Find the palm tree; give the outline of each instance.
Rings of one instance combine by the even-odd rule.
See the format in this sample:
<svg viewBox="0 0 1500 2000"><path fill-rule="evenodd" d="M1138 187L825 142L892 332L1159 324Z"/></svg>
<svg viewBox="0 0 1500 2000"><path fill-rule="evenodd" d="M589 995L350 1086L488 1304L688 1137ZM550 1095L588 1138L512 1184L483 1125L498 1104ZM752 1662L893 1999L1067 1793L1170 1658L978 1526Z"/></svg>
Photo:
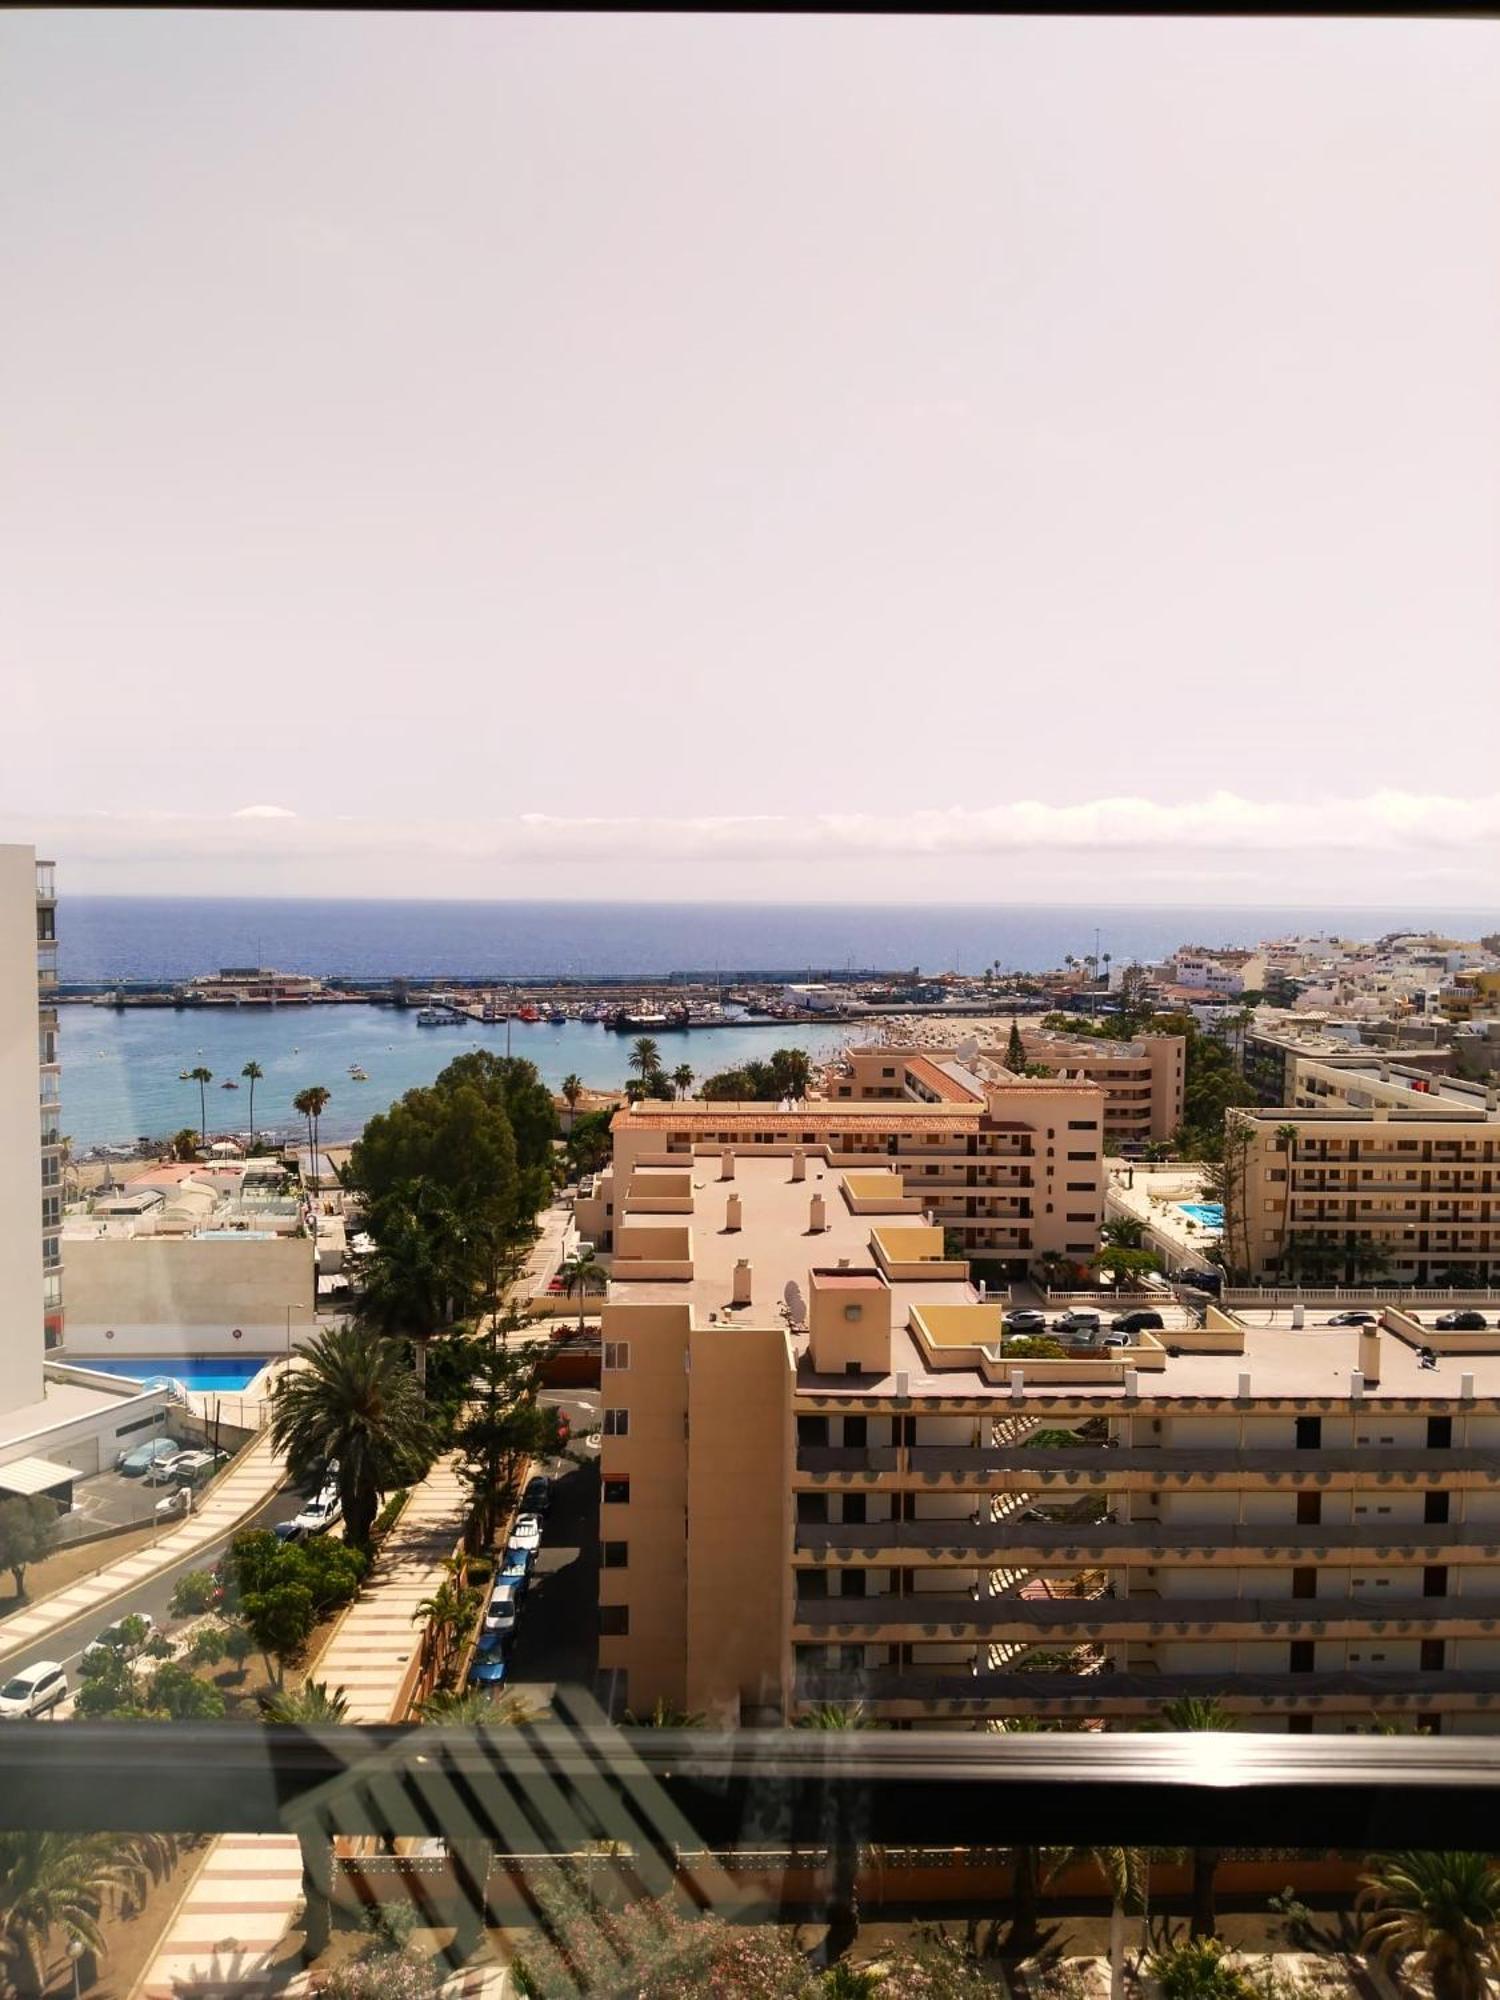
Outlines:
<svg viewBox="0 0 1500 2000"><path fill-rule="evenodd" d="M860 1844L852 1815L852 1802L847 1785L834 1791L834 1808L829 1840L831 1882L828 1910L827 1954L830 1962L847 1950L857 1933L859 1922L857 1883ZM799 1728L820 1731L857 1731L873 1727L862 1702L847 1703L831 1702L816 1705L796 1723Z"/></svg>
<svg viewBox="0 0 1500 2000"><path fill-rule="evenodd" d="M213 1072L201 1064L194 1067L190 1072L190 1078L198 1083L200 1091L200 1137L206 1151L207 1146L206 1127L206 1084L213 1080Z"/></svg>
<svg viewBox="0 0 1500 2000"><path fill-rule="evenodd" d="M1159 1728L1174 1731L1228 1733L1236 1728L1236 1718L1215 1698L1203 1696L1182 1696L1169 1702L1160 1710ZM1212 1937L1217 1929L1214 1895L1216 1870L1222 1855L1221 1848L1196 1846L1192 1850L1192 1900L1191 1935L1195 1937Z"/></svg>
<svg viewBox="0 0 1500 2000"><path fill-rule="evenodd" d="M679 1096L685 1096L689 1091L695 1079L695 1074L690 1065L683 1063L672 1072L671 1080Z"/></svg>
<svg viewBox="0 0 1500 2000"><path fill-rule="evenodd" d="M476 1688L457 1692L445 1689L436 1691L419 1705L418 1718L426 1724L441 1726L522 1726L538 1719L538 1712L519 1694L508 1694L497 1700Z"/></svg>
<svg viewBox="0 0 1500 2000"><path fill-rule="evenodd" d="M347 1540L358 1549L367 1550L381 1495L422 1475L432 1447L418 1383L404 1365L399 1346L360 1327L339 1327L322 1331L301 1352L303 1368L278 1383L272 1395L272 1442L287 1457L294 1479L310 1479L334 1459L339 1465L338 1483Z"/></svg>
<svg viewBox="0 0 1500 2000"><path fill-rule="evenodd" d="M249 1124L251 1145L254 1146L256 1138L255 1115L254 1110L256 1082L263 1079L264 1071L257 1061L251 1060L244 1065L241 1072L242 1078L248 1081L250 1087L249 1106Z"/></svg>
<svg viewBox="0 0 1500 2000"><path fill-rule="evenodd" d="M585 1251L577 1252L562 1265L559 1275L564 1279L566 1296L571 1297L576 1289L579 1294L580 1302L579 1334L584 1332L584 1309L588 1291L604 1278L593 1249Z"/></svg>
<svg viewBox="0 0 1500 2000"><path fill-rule="evenodd" d="M1285 1174L1285 1194L1282 1207L1281 1245L1284 1253L1290 1236L1293 1189L1296 1149L1299 1136L1299 1129L1296 1124L1288 1122L1278 1125L1275 1132L1275 1142L1278 1148L1287 1155Z"/></svg>
<svg viewBox="0 0 1500 2000"><path fill-rule="evenodd" d="M583 1092L583 1083L576 1073L569 1073L562 1081L561 1092L567 1104L569 1113L569 1131L571 1132L576 1115L577 1104Z"/></svg>
<svg viewBox="0 0 1500 2000"><path fill-rule="evenodd" d="M311 1086L298 1093L293 1100L293 1108L307 1120L312 1174L317 1175L318 1136L319 1120L331 1097L331 1093L322 1086Z"/></svg>
<svg viewBox="0 0 1500 2000"><path fill-rule="evenodd" d="M634 1040L628 1066L636 1071L643 1082L660 1068L660 1053L658 1044L652 1037L644 1036Z"/></svg>
<svg viewBox="0 0 1500 2000"><path fill-rule="evenodd" d="M127 1894L139 1879L143 1859L135 1843L120 1835L24 1831L0 1833L0 1939L6 1956L26 1973L39 1995L48 1984L50 1939L59 1930L97 1956L107 1948L97 1919L109 1893Z"/></svg>
<svg viewBox="0 0 1500 2000"><path fill-rule="evenodd" d="M332 1691L322 1682L308 1681L298 1690L280 1690L264 1702L263 1715L268 1722L294 1724L342 1723L347 1717L348 1703L344 1689L340 1687Z"/></svg>
<svg viewBox="0 0 1500 2000"><path fill-rule="evenodd" d="M1460 1851L1436 1852L1409 1851L1386 1854L1363 1880L1356 1906L1370 1911L1363 1939L1383 1965L1395 1957L1414 1953L1430 1977L1434 2000L1482 2000L1497 1965L1497 1944L1500 1940L1500 1871L1488 1854Z"/></svg>

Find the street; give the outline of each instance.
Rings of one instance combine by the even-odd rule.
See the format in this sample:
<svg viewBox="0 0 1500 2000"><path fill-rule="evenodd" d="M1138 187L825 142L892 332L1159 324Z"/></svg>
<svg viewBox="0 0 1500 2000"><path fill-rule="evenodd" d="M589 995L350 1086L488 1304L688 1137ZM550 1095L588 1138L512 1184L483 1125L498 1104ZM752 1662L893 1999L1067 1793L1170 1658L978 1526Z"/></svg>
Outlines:
<svg viewBox="0 0 1500 2000"><path fill-rule="evenodd" d="M572 1449L581 1463L553 1460L539 1467L554 1479L552 1504L543 1524L543 1538L511 1651L509 1687L532 1697L538 1706L550 1699L554 1686L562 1682L593 1692L597 1658L599 1451L597 1436L584 1441L598 1426L599 1399L597 1393L547 1392L542 1400L564 1410L572 1426Z"/></svg>

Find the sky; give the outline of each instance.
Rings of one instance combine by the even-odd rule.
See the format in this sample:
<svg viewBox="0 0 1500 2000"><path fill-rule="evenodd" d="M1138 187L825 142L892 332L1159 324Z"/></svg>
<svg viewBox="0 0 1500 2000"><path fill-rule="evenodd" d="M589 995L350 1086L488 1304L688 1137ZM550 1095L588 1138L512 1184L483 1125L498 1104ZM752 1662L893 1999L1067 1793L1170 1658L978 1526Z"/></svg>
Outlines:
<svg viewBox="0 0 1500 2000"><path fill-rule="evenodd" d="M93 892L903 900L1492 902L1500 833L1500 23L1464 22L56 13L0 15L0 603L0 834L54 851L63 885Z"/></svg>

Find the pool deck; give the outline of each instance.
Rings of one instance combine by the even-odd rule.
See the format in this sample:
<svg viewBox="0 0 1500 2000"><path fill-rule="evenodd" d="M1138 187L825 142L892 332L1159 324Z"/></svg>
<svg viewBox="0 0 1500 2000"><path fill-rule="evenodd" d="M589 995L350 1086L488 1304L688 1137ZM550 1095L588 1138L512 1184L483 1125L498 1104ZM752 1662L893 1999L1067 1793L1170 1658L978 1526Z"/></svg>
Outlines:
<svg viewBox="0 0 1500 2000"><path fill-rule="evenodd" d="M1173 1247L1183 1258L1206 1258L1222 1232L1201 1224L1184 1212L1181 1203L1202 1201L1207 1168L1176 1163L1164 1167L1111 1161L1106 1203L1106 1220L1127 1218L1141 1222L1162 1242Z"/></svg>

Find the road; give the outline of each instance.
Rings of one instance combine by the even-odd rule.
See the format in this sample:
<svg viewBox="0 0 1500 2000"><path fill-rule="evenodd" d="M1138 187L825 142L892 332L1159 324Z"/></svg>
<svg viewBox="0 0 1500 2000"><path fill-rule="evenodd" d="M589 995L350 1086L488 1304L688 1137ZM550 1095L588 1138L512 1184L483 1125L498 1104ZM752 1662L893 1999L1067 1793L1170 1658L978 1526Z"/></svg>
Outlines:
<svg viewBox="0 0 1500 2000"><path fill-rule="evenodd" d="M518 1619L507 1686L543 1705L559 1682L593 1692L597 1658L599 1450L597 1437L583 1441L598 1428L600 1403L597 1393L547 1392L542 1400L564 1409L571 1423L576 1461L549 1461L539 1468L554 1477L553 1497L527 1596Z"/></svg>
<svg viewBox="0 0 1500 2000"><path fill-rule="evenodd" d="M207 1546L111 1601L64 1626L41 1641L6 1650L0 1643L0 1674L7 1674L39 1658L56 1661L72 1673L81 1652L105 1627L135 1612L150 1613L160 1629L169 1625L168 1606L176 1579L191 1570L211 1568L236 1535L252 1528L267 1527L298 1512L303 1500L293 1489L282 1489L219 1541ZM0 1642L5 1628L0 1623Z"/></svg>

